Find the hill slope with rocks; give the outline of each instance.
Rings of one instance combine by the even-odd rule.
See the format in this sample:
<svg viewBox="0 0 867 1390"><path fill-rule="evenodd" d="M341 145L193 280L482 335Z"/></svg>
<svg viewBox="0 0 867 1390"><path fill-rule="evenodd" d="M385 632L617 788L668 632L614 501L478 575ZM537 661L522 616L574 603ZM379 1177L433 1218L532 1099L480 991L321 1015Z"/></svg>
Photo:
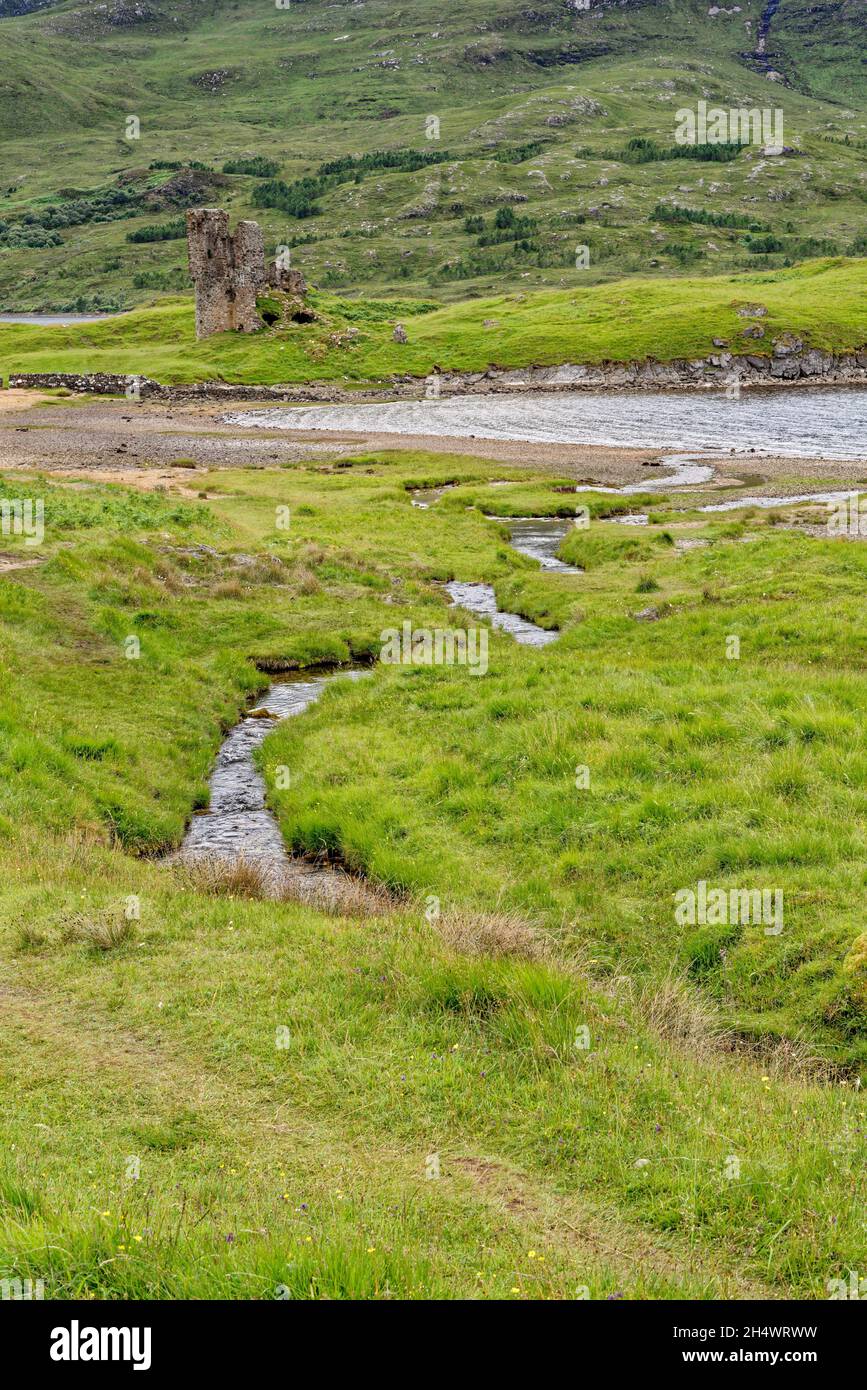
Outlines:
<svg viewBox="0 0 867 1390"><path fill-rule="evenodd" d="M4 160L0 183L0 302L5 309L126 307L189 288L182 223L185 207L208 202L263 223L268 250L288 244L298 267L321 289L452 300L509 288L580 286L632 274L708 274L775 268L816 256L864 254L867 129L863 99L864 4L859 2L710 5L684 0L603 0L582 10L574 0L527 4L463 0L449 7L291 0L280 7L243 0L182 0L171 7L151 1L0 0L4 63L0 99ZM785 153L769 156L757 144L690 158L676 142L679 109L710 105L783 112Z"/></svg>

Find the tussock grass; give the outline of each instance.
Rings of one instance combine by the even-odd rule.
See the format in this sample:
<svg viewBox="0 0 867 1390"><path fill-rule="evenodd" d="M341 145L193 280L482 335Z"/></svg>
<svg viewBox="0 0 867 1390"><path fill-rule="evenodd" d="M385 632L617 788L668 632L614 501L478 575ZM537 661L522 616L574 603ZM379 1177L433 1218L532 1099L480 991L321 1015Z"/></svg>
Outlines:
<svg viewBox="0 0 867 1390"><path fill-rule="evenodd" d="M22 952L39 952L58 944L74 944L84 946L88 951L107 954L131 943L136 935L136 923L118 910L108 909L98 913L76 912L48 925L26 920L17 924L15 938L16 950Z"/></svg>
<svg viewBox="0 0 867 1390"><path fill-rule="evenodd" d="M264 899L276 895L273 874L257 860L247 860L244 856L227 859L210 856L202 856L194 859L185 860L175 865L174 871L183 890L232 898Z"/></svg>
<svg viewBox="0 0 867 1390"><path fill-rule="evenodd" d="M382 885L369 884L337 869L307 870L303 864L283 872L243 856L227 859L211 856L203 856L182 861L175 865L175 874L183 891L233 899L268 900L306 905L329 916L358 917L381 915L395 910L395 900Z"/></svg>
<svg viewBox="0 0 867 1390"><path fill-rule="evenodd" d="M776 1038L749 1038L732 1033L728 1039L733 1051L752 1058L765 1074L776 1080L805 1082L823 1085L846 1085L854 1079L852 1069L839 1066L817 1052L814 1046L804 1036Z"/></svg>
<svg viewBox="0 0 867 1390"><path fill-rule="evenodd" d="M47 932L43 926L29 920L20 923L16 926L15 943L15 949L21 952L42 950L48 943L50 938Z"/></svg>
<svg viewBox="0 0 867 1390"><path fill-rule="evenodd" d="M726 1027L713 1000L702 994L681 974L670 970L659 983L643 983L634 994L638 1013L659 1038L687 1046L696 1056L704 1056L728 1049L731 1045L731 1029Z"/></svg>
<svg viewBox="0 0 867 1390"><path fill-rule="evenodd" d="M297 903L312 907L327 916L360 919L393 914L398 903L383 885L369 883L336 869L329 869L325 874L286 874L279 887L279 901Z"/></svg>
<svg viewBox="0 0 867 1390"><path fill-rule="evenodd" d="M549 938L517 912L480 913L467 909L451 909L435 922L435 929L450 948L463 955L521 959L533 961L549 961L552 957L552 946Z"/></svg>
<svg viewBox="0 0 867 1390"><path fill-rule="evenodd" d="M214 586L214 597L220 599L239 600L244 598L245 592L243 585L238 579L223 580Z"/></svg>
<svg viewBox="0 0 867 1390"><path fill-rule="evenodd" d="M107 953L130 943L136 934L136 926L134 921L117 912L105 912L98 915L76 914L64 921L62 928L62 937L65 942L80 944L95 952Z"/></svg>

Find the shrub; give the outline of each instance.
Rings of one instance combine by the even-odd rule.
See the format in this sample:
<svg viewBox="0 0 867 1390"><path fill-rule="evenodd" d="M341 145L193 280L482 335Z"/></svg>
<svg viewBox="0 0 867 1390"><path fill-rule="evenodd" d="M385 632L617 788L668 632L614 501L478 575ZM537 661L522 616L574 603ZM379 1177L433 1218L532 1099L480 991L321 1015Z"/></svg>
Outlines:
<svg viewBox="0 0 867 1390"><path fill-rule="evenodd" d="M146 243L185 238L186 234L186 223L182 217L169 222L160 224L152 224L127 233L126 240L131 243Z"/></svg>
<svg viewBox="0 0 867 1390"><path fill-rule="evenodd" d="M653 219L669 223L690 223L727 228L745 228L754 232L767 231L768 227L749 216L731 212L723 213L713 213L703 209L695 210L680 206L657 203L652 212Z"/></svg>
<svg viewBox="0 0 867 1390"><path fill-rule="evenodd" d="M766 254L784 251L785 243L779 238L771 234L761 236L747 237L744 244L751 254Z"/></svg>
<svg viewBox="0 0 867 1390"><path fill-rule="evenodd" d="M278 174L280 167L279 162L260 155L261 156L242 157L226 161L223 166L223 174L246 174L266 179L271 178Z"/></svg>
<svg viewBox="0 0 867 1390"><path fill-rule="evenodd" d="M272 179L256 186L253 191L252 200L254 206L278 209L290 216L301 219L317 215L322 211L315 199L325 191L325 187L319 179L305 178L290 184L278 179Z"/></svg>
<svg viewBox="0 0 867 1390"><path fill-rule="evenodd" d="M738 143L730 142L661 146L650 137L634 137L628 141L626 147L619 153L606 153L603 157L619 159L621 162L637 164L686 158L712 162L728 162L736 158L743 147Z"/></svg>

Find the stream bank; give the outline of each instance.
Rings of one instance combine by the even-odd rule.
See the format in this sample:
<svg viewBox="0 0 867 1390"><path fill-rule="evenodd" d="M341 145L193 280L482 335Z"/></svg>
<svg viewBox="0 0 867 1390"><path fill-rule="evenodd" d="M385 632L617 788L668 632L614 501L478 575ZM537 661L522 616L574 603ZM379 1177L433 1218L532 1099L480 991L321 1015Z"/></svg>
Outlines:
<svg viewBox="0 0 867 1390"><path fill-rule="evenodd" d="M276 818L266 804L266 784L256 764L255 753L280 721L299 715L318 700L329 683L341 679L358 679L369 673L358 667L331 674L286 676L274 681L256 706L242 717L222 742L209 783L209 808L194 814L179 850L169 857L174 862L195 866L251 869L268 897L298 899L322 907L358 906L368 890L363 883L340 870L293 856L288 852ZM373 890L369 890L370 905L382 906Z"/></svg>

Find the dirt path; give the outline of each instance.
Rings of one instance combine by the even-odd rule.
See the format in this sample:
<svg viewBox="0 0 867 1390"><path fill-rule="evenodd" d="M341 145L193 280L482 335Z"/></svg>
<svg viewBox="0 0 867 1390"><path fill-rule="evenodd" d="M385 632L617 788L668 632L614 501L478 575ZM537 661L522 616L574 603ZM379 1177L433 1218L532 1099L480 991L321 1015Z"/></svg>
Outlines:
<svg viewBox="0 0 867 1390"><path fill-rule="evenodd" d="M29 568L45 563L42 558L34 557L28 558L19 554L9 553L0 553L0 573Z"/></svg>
<svg viewBox="0 0 867 1390"><path fill-rule="evenodd" d="M37 405L48 398L43 392L32 390L1 390L0 395L0 413L25 409Z"/></svg>
<svg viewBox="0 0 867 1390"><path fill-rule="evenodd" d="M369 1187L393 1186L396 1199L414 1200L418 1185L418 1145L398 1143L335 1113L322 1114L305 1105L299 1088L272 1081L248 1068L243 1076L224 1062L215 1063L213 1049L186 1035L180 1047L171 1010L178 981L165 982L166 1009L159 1029L119 1020L79 981L61 991L11 980L0 985L0 1022L6 1039L7 1075L26 1091L41 1081L50 1098L60 1085L84 1099L107 1138L108 1152L126 1152L130 1125L165 1125L167 1116L192 1110L232 1133L235 1148L201 1140L210 1162L228 1166L232 1152L245 1154L247 1191L265 1206L273 1193L273 1175L291 1164L361 1194ZM457 1137L454 1156L444 1156L438 1198L454 1208L454 1221L466 1221L468 1203L487 1212L498 1232L506 1231L522 1248L551 1246L566 1254L579 1272L607 1270L631 1283L635 1274L677 1282L702 1278L715 1297L736 1299L775 1298L777 1291L739 1271L737 1254L723 1247L704 1249L677 1233L661 1234L629 1221L612 1204L583 1191L566 1194L494 1153L477 1154L465 1136ZM203 1223L219 1233L231 1219L232 1197L220 1195L205 1216L191 1209L185 1230ZM42 1126L31 1150L51 1149L64 1134L49 1099L43 1114L53 1122ZM191 938L194 953L207 953L207 943Z"/></svg>

